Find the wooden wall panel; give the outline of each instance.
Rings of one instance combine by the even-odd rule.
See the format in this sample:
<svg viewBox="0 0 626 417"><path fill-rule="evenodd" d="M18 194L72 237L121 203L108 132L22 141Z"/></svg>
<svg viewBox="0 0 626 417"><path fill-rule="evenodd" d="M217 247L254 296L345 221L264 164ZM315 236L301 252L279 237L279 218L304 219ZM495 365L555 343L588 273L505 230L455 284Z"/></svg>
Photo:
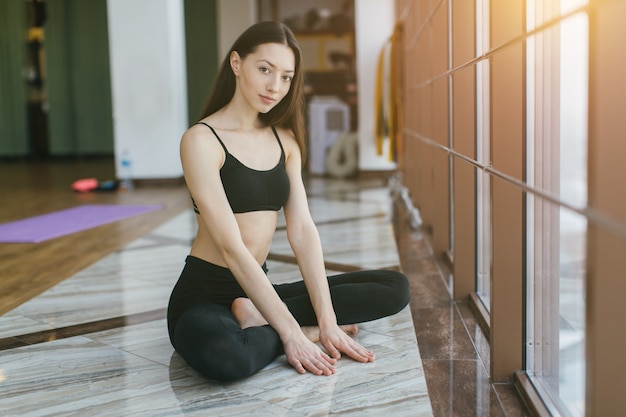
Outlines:
<svg viewBox="0 0 626 417"><path fill-rule="evenodd" d="M598 214L614 225L590 222L588 245L586 366L587 382L586 415L600 416L619 415L623 412L623 401L624 373L626 369L626 333L623 329L626 315L626 304L623 300L626 289L626 196L624 190L626 143L624 136L626 121L622 110L626 107L626 84L621 81L626 70L626 52L621 41L626 38L626 26L623 19L626 14L626 0L613 1L591 0L594 10L590 24L590 82L589 117L589 205Z"/></svg>
<svg viewBox="0 0 626 417"><path fill-rule="evenodd" d="M476 167L458 158L454 158L453 187L454 209L453 213L454 259L454 274L453 295L455 299L465 299L475 291L476 275ZM476 157L476 141L475 137L476 125L476 107L475 68L472 66L453 74L453 138L454 150L472 159Z"/></svg>

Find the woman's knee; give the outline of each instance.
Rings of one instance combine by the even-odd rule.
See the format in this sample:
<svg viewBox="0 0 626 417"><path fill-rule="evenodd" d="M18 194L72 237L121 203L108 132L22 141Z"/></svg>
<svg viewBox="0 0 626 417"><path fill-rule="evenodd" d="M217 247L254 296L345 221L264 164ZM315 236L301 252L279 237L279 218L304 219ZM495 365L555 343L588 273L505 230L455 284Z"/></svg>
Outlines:
<svg viewBox="0 0 626 417"><path fill-rule="evenodd" d="M407 277L402 272L390 270L386 272L385 280L391 290L388 295L388 299L398 312L402 310L410 302L410 285Z"/></svg>
<svg viewBox="0 0 626 417"><path fill-rule="evenodd" d="M207 378L222 381L233 381L245 378L253 374L258 370L253 363L253 358L235 343L223 338L219 340L213 340L206 345L207 349L202 349L198 352L189 361L192 366Z"/></svg>
<svg viewBox="0 0 626 417"><path fill-rule="evenodd" d="M242 331L234 319L230 317L222 308L209 305L191 307L179 318L173 330L172 342L175 348L188 364L209 379L230 380L239 378L246 358L238 354L237 343L239 338L238 333Z"/></svg>
<svg viewBox="0 0 626 417"><path fill-rule="evenodd" d="M190 366L209 379L228 381L244 378L254 373L250 363L250 357L241 348L238 336L231 333L226 333L209 329L187 328L183 322L177 325L174 337L176 342L176 349Z"/></svg>
<svg viewBox="0 0 626 417"><path fill-rule="evenodd" d="M228 314L218 314L205 308L197 308L184 313L178 321L174 330L174 346L188 364L209 379L228 381L238 380L254 374L281 353L282 345L276 333L269 326L255 327L242 330L232 315Z"/></svg>

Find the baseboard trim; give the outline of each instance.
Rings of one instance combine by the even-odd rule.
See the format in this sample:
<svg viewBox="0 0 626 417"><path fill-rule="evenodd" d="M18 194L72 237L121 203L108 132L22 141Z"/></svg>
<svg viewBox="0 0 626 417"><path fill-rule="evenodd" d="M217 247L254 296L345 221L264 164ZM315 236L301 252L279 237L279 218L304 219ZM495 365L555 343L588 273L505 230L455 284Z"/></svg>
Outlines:
<svg viewBox="0 0 626 417"><path fill-rule="evenodd" d="M469 301L469 305L475 316L479 325L488 341L490 342L490 315L482 302L476 293L471 293L468 297Z"/></svg>
<svg viewBox="0 0 626 417"><path fill-rule="evenodd" d="M558 412L552 413L541 398L528 376L525 372L519 371L514 374L514 385L526 406L533 417L552 417L560 415Z"/></svg>

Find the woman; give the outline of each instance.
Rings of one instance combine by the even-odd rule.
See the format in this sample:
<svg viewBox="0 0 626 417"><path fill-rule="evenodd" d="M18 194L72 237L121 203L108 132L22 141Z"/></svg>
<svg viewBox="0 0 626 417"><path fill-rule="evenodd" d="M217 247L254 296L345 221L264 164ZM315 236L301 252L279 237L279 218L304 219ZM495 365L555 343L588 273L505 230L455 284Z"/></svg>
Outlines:
<svg viewBox="0 0 626 417"><path fill-rule="evenodd" d="M180 150L185 179L197 214L198 230L185 266L171 295L168 310L168 328L171 342L188 364L210 379L235 380L254 374L284 352L289 363L300 373L330 375L335 372L334 365L342 353L359 362L372 362L375 355L351 337L357 332L356 323L375 319L398 312L408 303L408 284L405 276L395 271L363 271L326 278L319 236L309 211L301 173L305 151L303 119L303 76L299 49L291 31L280 22L264 22L252 26L240 36L221 65L214 88L201 121L188 129L181 139ZM273 286L268 279L265 264L281 207L285 215L288 240L298 261L303 281ZM317 344L319 340L326 353Z"/></svg>

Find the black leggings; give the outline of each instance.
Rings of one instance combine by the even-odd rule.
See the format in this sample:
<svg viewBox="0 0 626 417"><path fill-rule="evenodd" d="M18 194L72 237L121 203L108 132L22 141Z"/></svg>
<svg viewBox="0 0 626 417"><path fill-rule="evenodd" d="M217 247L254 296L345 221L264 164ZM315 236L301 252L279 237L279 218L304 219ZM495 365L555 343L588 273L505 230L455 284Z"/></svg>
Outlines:
<svg viewBox="0 0 626 417"><path fill-rule="evenodd" d="M189 365L208 378L219 380L236 380L254 374L283 353L283 345L276 331L268 325L242 330L230 310L230 305L237 296L246 296L235 281L229 301L223 295L215 296L213 301L185 300L175 294L182 292L179 287L191 287L191 285L182 285L183 277L190 272L184 272L174 290L168 310L168 326L172 344ZM407 305L409 300L408 280L400 272L385 270L373 270L339 274L328 278L334 308L339 325L360 323L377 319L397 313ZM317 319L303 281L275 285L275 289L301 327L317 325ZM219 273L229 270L205 262L207 268L216 268ZM193 292L196 296L201 292L196 288ZM194 263L204 262L194 257Z"/></svg>

